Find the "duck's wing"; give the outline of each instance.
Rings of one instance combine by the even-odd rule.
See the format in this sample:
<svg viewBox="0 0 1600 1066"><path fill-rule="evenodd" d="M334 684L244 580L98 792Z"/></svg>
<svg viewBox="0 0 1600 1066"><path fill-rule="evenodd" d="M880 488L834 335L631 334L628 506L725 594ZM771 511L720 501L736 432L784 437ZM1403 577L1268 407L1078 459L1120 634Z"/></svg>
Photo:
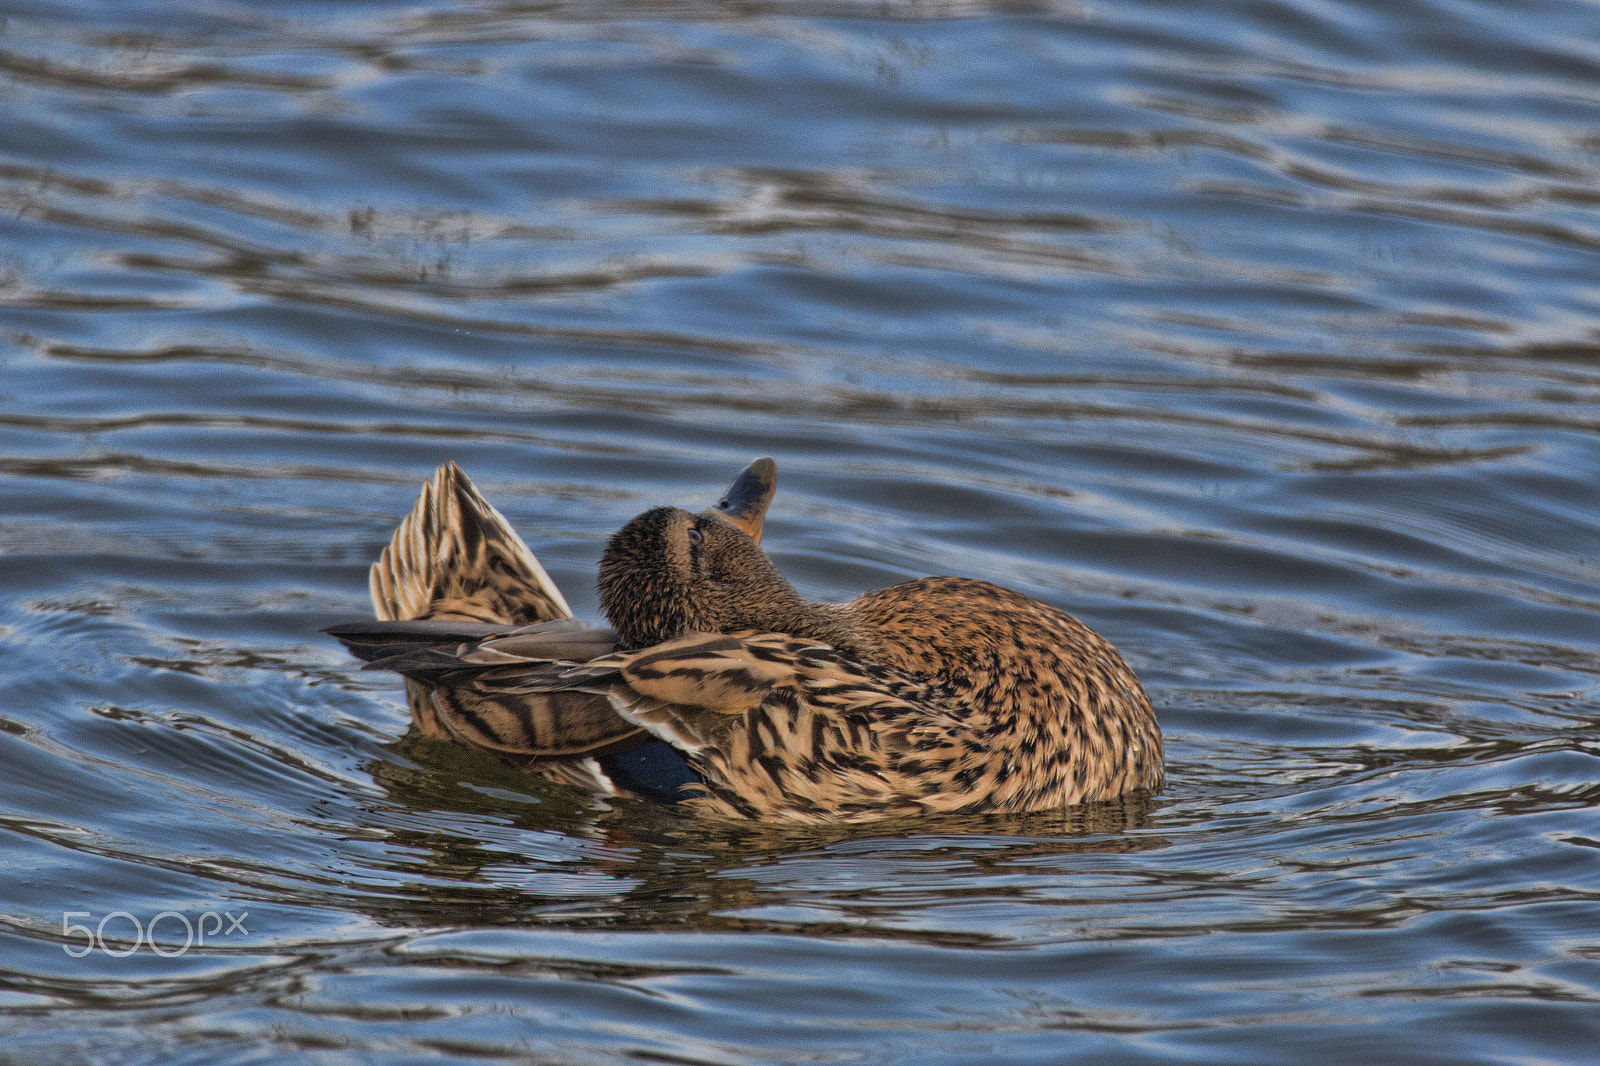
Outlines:
<svg viewBox="0 0 1600 1066"><path fill-rule="evenodd" d="M730 817L830 821L905 811L953 808L947 775L960 775L976 742L959 718L931 703L924 683L892 670L863 664L826 645L781 634L693 635L636 652L618 652L566 670L545 668L523 682L536 691L575 691L604 695L619 715L684 752L701 777L707 795L690 801L706 812Z"/></svg>
<svg viewBox="0 0 1600 1066"><path fill-rule="evenodd" d="M583 663L616 650L615 630L595 628L574 619L566 618L525 626L444 620L364 621L334 625L322 630L339 639L354 656L368 663L367 669L388 669L429 684L438 682L454 670L469 670L501 662L544 661Z"/></svg>
<svg viewBox="0 0 1600 1066"><path fill-rule="evenodd" d="M507 625L526 625L571 616L571 611L562 594L519 535L453 462L446 462L424 485L417 501L370 570L369 585L376 615L382 620L445 619Z"/></svg>
<svg viewBox="0 0 1600 1066"><path fill-rule="evenodd" d="M542 688L529 682L542 670L566 670L616 650L613 630L592 628L569 618L528 626L510 626L442 620L356 622L326 629L372 669L392 670L406 677L415 699L423 701L439 731L465 745L519 762L587 758L629 747L644 739L643 728L616 715L610 700L583 691Z"/></svg>

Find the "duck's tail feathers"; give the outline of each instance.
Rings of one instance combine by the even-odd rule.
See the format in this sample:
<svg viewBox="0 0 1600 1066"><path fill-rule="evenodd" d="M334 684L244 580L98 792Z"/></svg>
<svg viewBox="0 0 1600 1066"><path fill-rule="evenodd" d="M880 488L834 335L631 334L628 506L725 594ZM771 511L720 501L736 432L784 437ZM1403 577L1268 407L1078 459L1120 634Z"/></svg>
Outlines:
<svg viewBox="0 0 1600 1066"><path fill-rule="evenodd" d="M371 569L369 585L375 611L379 620L443 619L507 625L525 625L572 616L569 606L536 557L496 508L491 505L453 462L446 462L424 485L417 501Z"/></svg>

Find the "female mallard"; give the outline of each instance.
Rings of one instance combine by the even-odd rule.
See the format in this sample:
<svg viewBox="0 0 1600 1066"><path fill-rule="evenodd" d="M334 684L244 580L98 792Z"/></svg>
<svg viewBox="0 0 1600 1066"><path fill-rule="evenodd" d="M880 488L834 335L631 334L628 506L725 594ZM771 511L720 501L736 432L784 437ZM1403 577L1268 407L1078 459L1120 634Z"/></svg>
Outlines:
<svg viewBox="0 0 1600 1066"><path fill-rule="evenodd" d="M747 531L718 514L661 507L640 514L609 540L600 565L600 605L613 626L616 650L574 646L572 622L530 626L336 627L333 631L374 667L401 671L418 690L449 695L469 685L500 700L496 710L507 722L541 718L523 708L547 699L602 700L611 711L611 743L628 746L642 729L680 752L695 779L683 802L713 816L817 822L862 819L909 812L1013 812L1053 808L1162 787L1162 738L1147 697L1131 669L1109 643L1063 611L986 582L952 577L925 578L862 595L845 604L812 604L801 598ZM605 767L591 759L584 769L605 784ZM587 702L582 719L602 713Z"/></svg>

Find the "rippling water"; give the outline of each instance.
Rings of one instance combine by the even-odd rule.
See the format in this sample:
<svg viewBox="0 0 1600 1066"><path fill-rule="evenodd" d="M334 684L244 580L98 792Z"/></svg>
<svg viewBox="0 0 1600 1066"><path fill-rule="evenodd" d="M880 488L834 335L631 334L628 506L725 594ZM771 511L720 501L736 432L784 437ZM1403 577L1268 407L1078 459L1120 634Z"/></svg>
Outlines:
<svg viewBox="0 0 1600 1066"><path fill-rule="evenodd" d="M23 1062L854 1062L1581 1063L1600 1045L1600 488L1600 9L1578 0L1184 3L528 3L523 0L252 4L14 0L0 14L0 1060ZM931 572L988 578L1067 608L1113 639L1147 681L1168 737L1170 788L1155 800L1024 818L897 823L809 833L711 825L526 780L456 750L399 745L407 714L393 678L359 672L317 628L368 612L364 571L434 465L455 458L514 521L585 616L604 536L648 505L709 503L735 469L764 453L781 469L766 545L804 592L825 599Z"/></svg>

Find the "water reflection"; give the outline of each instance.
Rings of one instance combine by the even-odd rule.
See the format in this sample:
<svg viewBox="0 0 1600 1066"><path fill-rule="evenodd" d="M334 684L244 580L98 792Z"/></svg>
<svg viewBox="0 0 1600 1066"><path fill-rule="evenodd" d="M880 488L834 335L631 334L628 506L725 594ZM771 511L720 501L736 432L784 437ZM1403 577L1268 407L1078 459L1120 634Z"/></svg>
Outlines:
<svg viewBox="0 0 1600 1066"><path fill-rule="evenodd" d="M1158 849L1169 843L1157 835L1129 834L1149 826L1152 802L1147 796L1027 815L890 819L869 828L772 826L702 822L644 802L592 798L517 773L450 745L413 735L395 746L396 758L373 761L365 767L412 826L437 824L442 813L464 815L472 824L488 818L546 843L511 853L455 833L393 826L393 815L377 811L390 841L408 857L385 874L426 873L426 880L399 884L381 897L369 897L369 914L382 924L406 928L461 924L488 926L531 923L574 929L702 929L866 936L891 934L934 942L1003 943L1006 938L902 925L907 913L965 897L976 890L951 876L960 867L968 881L1026 871L1030 860L1077 854L1119 854ZM856 873L811 884L808 872L826 870L832 855L848 856ZM867 877L866 866L876 860L886 873Z"/></svg>

